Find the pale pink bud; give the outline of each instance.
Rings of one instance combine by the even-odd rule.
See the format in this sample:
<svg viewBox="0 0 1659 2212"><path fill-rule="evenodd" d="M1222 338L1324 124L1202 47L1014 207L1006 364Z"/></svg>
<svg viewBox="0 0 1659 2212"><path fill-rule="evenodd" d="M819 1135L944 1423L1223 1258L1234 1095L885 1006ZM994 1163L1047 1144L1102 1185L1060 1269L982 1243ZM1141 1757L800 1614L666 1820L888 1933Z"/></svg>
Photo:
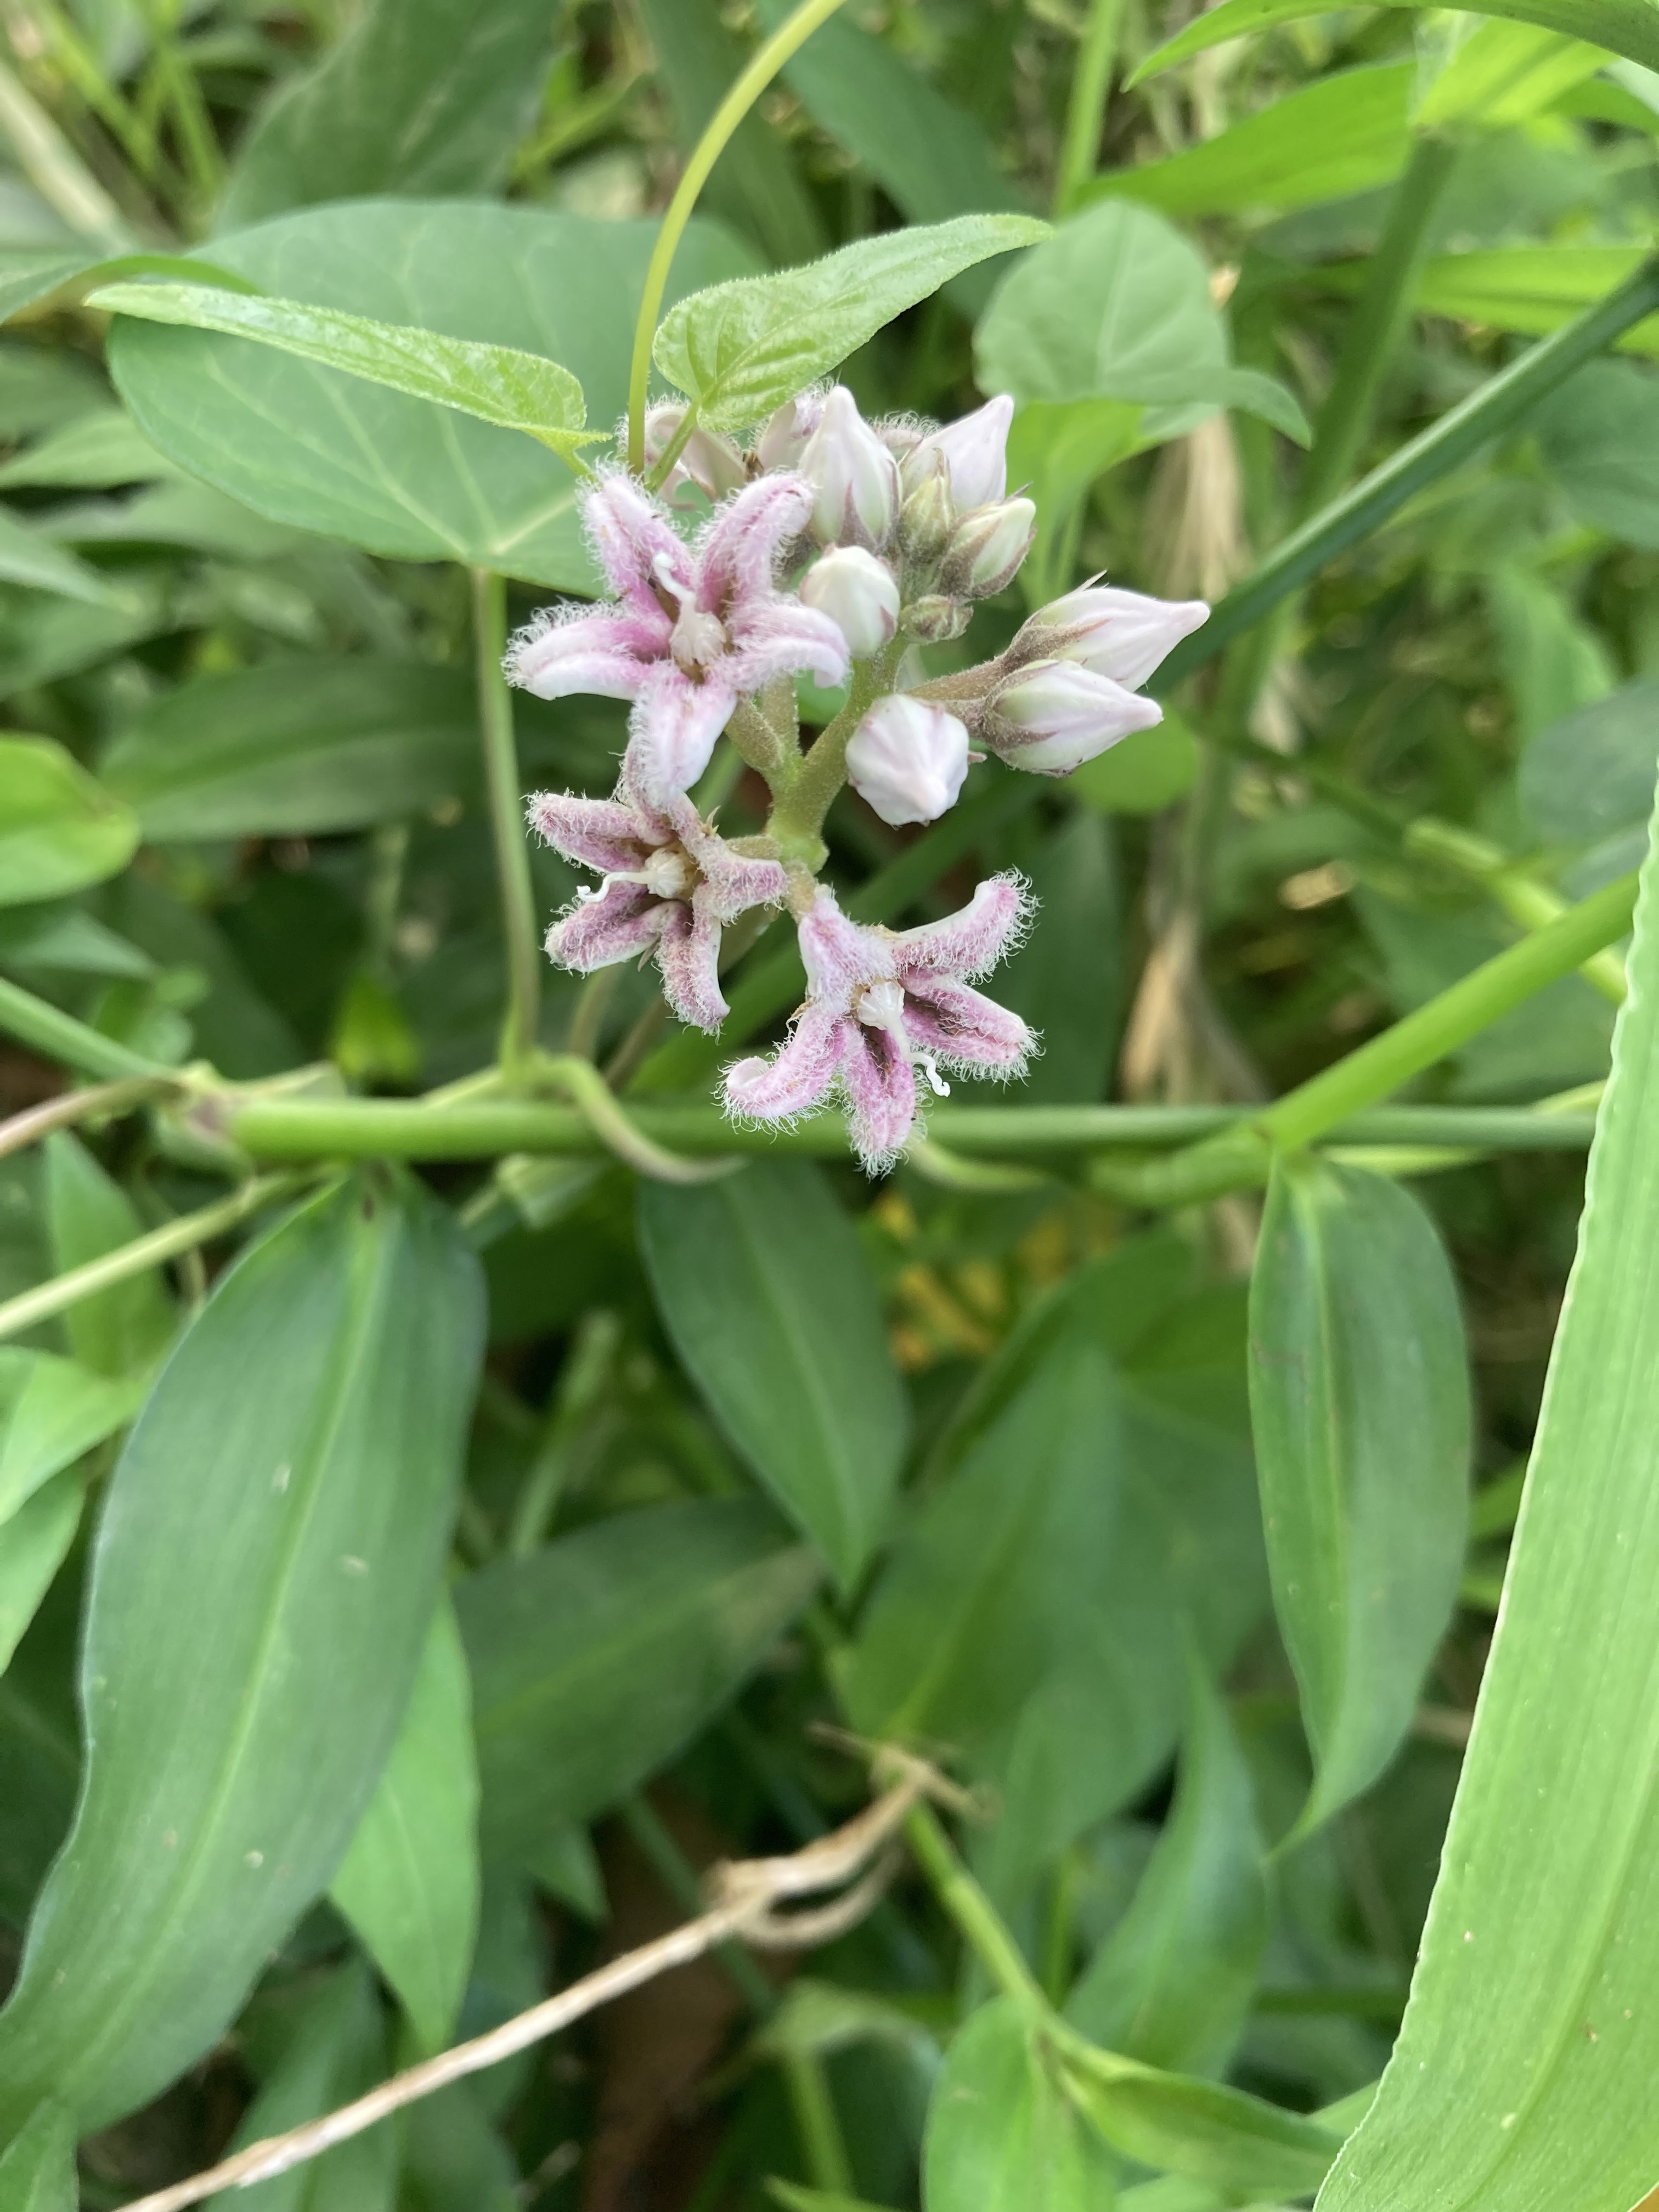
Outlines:
<svg viewBox="0 0 1659 2212"><path fill-rule="evenodd" d="M819 544L854 543L872 550L883 545L891 534L897 511L899 493L897 465L891 453L862 418L850 392L838 386L826 396L822 417L801 453L797 467L813 486L816 496L809 529Z"/></svg>
<svg viewBox="0 0 1659 2212"><path fill-rule="evenodd" d="M978 410L921 440L903 459L902 477L907 491L919 486L933 467L936 456L943 462L954 505L960 513L1003 499L1006 489L1006 441L1015 407L1012 397L994 397Z"/></svg>
<svg viewBox="0 0 1659 2212"><path fill-rule="evenodd" d="M1135 731L1153 726L1162 720L1162 708L1153 702L1073 661L1051 659L1032 663L999 685L989 694L981 732L984 741L1011 766L1055 776L1066 775Z"/></svg>
<svg viewBox="0 0 1659 2212"><path fill-rule="evenodd" d="M1042 609L1024 625L1009 653L1011 664L1024 657L1064 658L1133 691L1146 682L1178 642L1206 621L1211 609L1202 601L1170 602L1123 589L1091 586L1077 589Z"/></svg>
<svg viewBox="0 0 1659 2212"><path fill-rule="evenodd" d="M765 471L793 470L822 416L824 401L821 392L811 390L784 403L768 421L757 442L757 457Z"/></svg>
<svg viewBox="0 0 1659 2212"><path fill-rule="evenodd" d="M969 767L969 733L963 723L943 708L904 694L893 694L877 702L866 714L847 747L847 765L851 783L882 820L894 826L934 821L957 801Z"/></svg>
<svg viewBox="0 0 1659 2212"><path fill-rule="evenodd" d="M801 578L798 591L804 604L829 617L840 629L854 659L867 659L885 646L896 634L901 608L897 581L886 564L860 546L842 546L830 549L817 558Z"/></svg>
<svg viewBox="0 0 1659 2212"><path fill-rule="evenodd" d="M964 516L951 536L941 566L940 580L946 592L967 598L991 597L1008 586L1029 552L1036 535L1036 509L1030 499L1018 497L984 507Z"/></svg>
<svg viewBox="0 0 1659 2212"><path fill-rule="evenodd" d="M661 488L663 495L672 500L676 491L689 482L716 501L742 486L746 478L743 459L736 447L719 434L696 428L689 436ZM654 470L673 442L684 422L687 408L680 402L659 402L647 410L644 430L644 454L647 470Z"/></svg>

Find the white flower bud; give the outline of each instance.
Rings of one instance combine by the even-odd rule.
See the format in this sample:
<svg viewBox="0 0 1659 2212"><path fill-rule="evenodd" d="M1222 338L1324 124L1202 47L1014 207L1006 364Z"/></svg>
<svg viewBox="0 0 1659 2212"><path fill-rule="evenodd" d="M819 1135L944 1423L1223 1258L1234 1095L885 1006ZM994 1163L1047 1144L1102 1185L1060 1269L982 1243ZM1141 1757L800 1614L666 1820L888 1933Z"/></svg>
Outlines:
<svg viewBox="0 0 1659 2212"><path fill-rule="evenodd" d="M897 581L886 564L860 546L842 546L827 550L813 562L799 582L799 594L804 604L829 617L839 628L854 659L866 659L881 650L896 634L901 606Z"/></svg>
<svg viewBox="0 0 1659 2212"><path fill-rule="evenodd" d="M1052 775L1064 775L1135 731L1156 726L1164 717L1158 703L1070 660L1050 659L1031 663L997 686L988 696L982 732L984 742L1011 766Z"/></svg>
<svg viewBox="0 0 1659 2212"><path fill-rule="evenodd" d="M1006 491L1006 441L1015 407L1012 397L996 396L978 410L920 441L903 459L902 479L906 491L916 489L931 471L937 458L943 462L955 507L961 513L1002 500Z"/></svg>
<svg viewBox="0 0 1659 2212"><path fill-rule="evenodd" d="M853 543L877 550L890 538L897 512L899 493L897 465L891 453L862 418L849 391L836 386L827 397L820 420L800 455L797 466L812 484L817 495L809 530L822 544Z"/></svg>
<svg viewBox="0 0 1659 2212"><path fill-rule="evenodd" d="M687 483L696 485L712 501L719 501L746 481L744 462L736 447L720 434L696 428L689 436L661 488L662 495L672 501L676 492ZM687 412L683 402L659 402L647 410L644 428L644 456L647 470L653 470L673 443Z"/></svg>
<svg viewBox="0 0 1659 2212"><path fill-rule="evenodd" d="M1180 641L1198 629L1207 618L1211 609L1203 601L1168 602L1127 590L1089 586L1074 591L1040 610L1023 627L1011 650L1010 660L1016 665L1022 657L1065 658L1133 690L1139 690Z"/></svg>
<svg viewBox="0 0 1659 2212"><path fill-rule="evenodd" d="M898 539L915 585L918 572L932 573L941 561L955 526L955 513L943 464L938 462L905 496L899 514Z"/></svg>
<svg viewBox="0 0 1659 2212"><path fill-rule="evenodd" d="M851 783L882 820L894 826L933 821L948 810L958 796L969 767L969 732L962 721L941 707L902 693L883 697L869 709L847 747L847 765Z"/></svg>
<svg viewBox="0 0 1659 2212"><path fill-rule="evenodd" d="M1036 531L1036 509L1030 499L1018 497L986 506L963 517L951 538L941 567L940 582L946 592L969 598L992 597L1010 583L1030 550Z"/></svg>
<svg viewBox="0 0 1659 2212"><path fill-rule="evenodd" d="M765 471L796 468L809 439L817 427L823 413L823 401L822 392L810 390L784 403L768 421L757 442L757 455Z"/></svg>

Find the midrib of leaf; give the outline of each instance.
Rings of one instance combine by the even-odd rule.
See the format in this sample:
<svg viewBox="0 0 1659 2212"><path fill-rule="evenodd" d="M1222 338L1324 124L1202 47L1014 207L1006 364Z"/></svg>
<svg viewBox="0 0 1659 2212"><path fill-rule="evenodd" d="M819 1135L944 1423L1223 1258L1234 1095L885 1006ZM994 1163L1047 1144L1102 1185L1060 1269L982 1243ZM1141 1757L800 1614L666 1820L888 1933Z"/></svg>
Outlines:
<svg viewBox="0 0 1659 2212"><path fill-rule="evenodd" d="M1351 1636L1352 1556L1346 1492L1341 1473L1345 1443L1341 1391L1334 1352L1339 1334L1335 1317L1336 1297L1329 1273L1328 1243L1322 1232L1322 1212L1316 1198L1306 1209L1307 1244L1311 1253L1317 1354L1329 1386L1324 1391L1324 1449L1319 1474L1333 1533L1334 1568L1345 1611L1344 1631L1336 1672L1335 1692L1328 1713L1318 1717L1314 1748L1319 1768L1327 1768L1333 1744L1340 1739L1340 1717L1346 1712L1352 1659ZM1316 1802L1322 1775L1316 1772L1309 1807ZM1298 1218L1304 1215L1300 1194L1292 1191L1293 1208Z"/></svg>
<svg viewBox="0 0 1659 2212"><path fill-rule="evenodd" d="M359 1241L351 1267L354 1288L370 1270L376 1279L356 1325L343 1335L336 1355L334 1390L313 1432L318 1439L304 1488L303 1510L292 1516L280 1551L281 1573L274 1579L257 1647L258 1671L242 1704L232 1747L191 1847L185 1854L188 1870L149 1943L127 1978L127 2002L116 1998L101 2017L101 2027L78 2050L65 2075L64 2088L93 2073L112 2039L124 2040L129 2023L147 1996L150 1973L188 1914L201 1885L209 1848L240 1776L290 1586L294 1560L314 1517L323 1488L323 1471L343 1425L365 1359L366 1348L390 1286L386 1231L395 1219L384 1202L376 1213L374 1241Z"/></svg>

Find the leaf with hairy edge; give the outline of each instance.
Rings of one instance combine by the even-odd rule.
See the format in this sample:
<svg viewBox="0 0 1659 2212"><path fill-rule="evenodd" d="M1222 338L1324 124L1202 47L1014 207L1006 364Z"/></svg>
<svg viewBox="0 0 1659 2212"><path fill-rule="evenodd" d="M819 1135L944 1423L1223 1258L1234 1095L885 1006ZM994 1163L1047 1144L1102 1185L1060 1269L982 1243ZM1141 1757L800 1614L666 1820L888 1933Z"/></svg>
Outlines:
<svg viewBox="0 0 1659 2212"><path fill-rule="evenodd" d="M908 1407L885 1336L878 1291L855 1231L818 1170L807 1164L762 1162L736 1177L691 1188L642 1181L639 1198L641 1243L658 1305L680 1358L736 1445L788 1514L818 1546L844 1589L852 1587L884 1530L908 1437Z"/></svg>
<svg viewBox="0 0 1659 2212"><path fill-rule="evenodd" d="M86 304L112 313L239 337L509 429L524 431L566 459L609 434L586 430L582 390L574 377L554 361L517 350L288 301L186 284L119 283L94 292Z"/></svg>
<svg viewBox="0 0 1659 2212"><path fill-rule="evenodd" d="M76 2171L75 2136L68 2115L61 2106L44 2103L0 2159L0 2207L6 2212L75 2212L80 2198Z"/></svg>
<svg viewBox="0 0 1659 2212"><path fill-rule="evenodd" d="M1624 2212L1659 2183L1659 2014L1652 1996L1659 1971L1659 1656L1650 1622L1659 1571L1659 1491L1653 1476L1659 1406L1659 856L1656 842L1645 864L1609 1082L1600 1110L1577 1248L1556 1338L1503 1598L1403 2026L1376 2104L1326 2186L1324 2212L1426 2212L1429 2207L1503 2212L1521 2205Z"/></svg>
<svg viewBox="0 0 1659 2212"><path fill-rule="evenodd" d="M472 1669L486 1850L494 1856L532 1861L551 1828L598 1814L672 1759L735 1692L809 1597L821 1571L808 1549L781 1544L776 1517L757 1500L717 1500L650 1507L601 1521L530 1556L495 1563L457 1586L456 1602Z"/></svg>
<svg viewBox="0 0 1659 2212"><path fill-rule="evenodd" d="M1389 1763L1409 1727L1424 1676L1455 1608L1466 1545L1473 1406L1457 1288L1435 1225L1419 1202L1399 1185L1366 1171L1304 1158L1275 1164L1251 1286L1251 1407L1274 1605L1299 1687L1316 1778L1300 1827L1315 1826L1369 1786Z"/></svg>
<svg viewBox="0 0 1659 2212"><path fill-rule="evenodd" d="M75 1826L36 1905L19 1978L0 2021L0 2135L14 2133L46 2096L61 2098L84 2133L144 2104L221 2036L273 1948L336 1870L397 1733L440 1585L483 1332L478 1267L449 1212L409 1180L366 1170L297 1211L258 1241L220 1281L167 1364L111 1481L93 1556L80 1684L88 1760Z"/></svg>
<svg viewBox="0 0 1659 2212"><path fill-rule="evenodd" d="M49 1135L45 1146L46 1212L57 1271L70 1272L139 1238L146 1230L131 1199L73 1133L60 1130ZM77 1360L102 1376L121 1377L149 1369L172 1339L177 1316L162 1273L151 1267L79 1300L64 1316L71 1350Z"/></svg>
<svg viewBox="0 0 1659 2212"><path fill-rule="evenodd" d="M40 1488L0 1526L0 1672L5 1668L76 1536L84 1500L84 1480L79 1473L68 1471Z"/></svg>
<svg viewBox="0 0 1659 2212"><path fill-rule="evenodd" d="M1529 23L1625 56L1650 68L1659 68L1659 7L1651 0L1446 0L1454 9ZM1223 0L1143 60L1129 81L1131 87L1212 46L1283 24L1328 12L1324 0ZM1376 0L1377 5L1426 13L1426 0Z"/></svg>
<svg viewBox="0 0 1659 2212"><path fill-rule="evenodd" d="M1073 2103L1048 2052L1026 2015L1005 1996L980 2007L951 2044L930 2104L924 2146L924 2203L927 2212L988 2212L988 2207L1019 2207L1019 2212L1094 2212L1115 2196L1115 2164Z"/></svg>
<svg viewBox="0 0 1659 2212"><path fill-rule="evenodd" d="M4 793L3 815L0 815L0 907L40 902L64 896L119 872L131 860L139 841L140 824L130 808L89 775L62 745L50 738L8 735L0 738L0 790Z"/></svg>
<svg viewBox="0 0 1659 2212"><path fill-rule="evenodd" d="M480 1884L477 1833L477 1784L466 1659L451 1601L446 1594L434 1614L402 1727L329 1893L403 2003L424 2051L442 2049L453 2031L470 1970L478 1922Z"/></svg>
<svg viewBox="0 0 1659 2212"><path fill-rule="evenodd" d="M40 1486L126 1423L136 1413L149 1384L143 1375L111 1379L88 1367L52 1353L0 1346L0 1523L15 1511Z"/></svg>
<svg viewBox="0 0 1659 2212"><path fill-rule="evenodd" d="M1049 235L1049 226L1034 217L993 213L862 239L816 263L769 276L734 280L684 299L665 317L655 338L654 358L662 373L696 404L701 422L712 429L738 430L757 423L798 391L829 372L898 314L928 296L951 276L991 257L1034 244Z"/></svg>

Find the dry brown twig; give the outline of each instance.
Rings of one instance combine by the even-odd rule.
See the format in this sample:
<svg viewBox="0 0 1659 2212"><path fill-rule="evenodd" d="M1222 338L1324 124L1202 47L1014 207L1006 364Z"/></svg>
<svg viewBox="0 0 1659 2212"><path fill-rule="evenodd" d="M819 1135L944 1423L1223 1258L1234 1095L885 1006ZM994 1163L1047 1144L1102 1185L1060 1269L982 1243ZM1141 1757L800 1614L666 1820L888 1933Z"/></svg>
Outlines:
<svg viewBox="0 0 1659 2212"><path fill-rule="evenodd" d="M536 2044L642 1984L691 1962L733 1937L767 1949L807 1948L829 1942L858 1922L878 1901L896 1863L892 1839L913 1808L927 1798L960 1808L962 1795L929 1763L884 1747L872 1765L883 1793L844 1826L787 1856L726 1863L710 1870L708 1911L621 1957L488 2033L405 2070L346 2106L278 2136L259 2141L204 2171L131 2203L123 2212L180 2212L222 2190L246 2187L289 2171L379 2124L400 2109ZM829 1905L788 1913L776 1909L787 1900L815 1895L848 1882L852 1886Z"/></svg>

